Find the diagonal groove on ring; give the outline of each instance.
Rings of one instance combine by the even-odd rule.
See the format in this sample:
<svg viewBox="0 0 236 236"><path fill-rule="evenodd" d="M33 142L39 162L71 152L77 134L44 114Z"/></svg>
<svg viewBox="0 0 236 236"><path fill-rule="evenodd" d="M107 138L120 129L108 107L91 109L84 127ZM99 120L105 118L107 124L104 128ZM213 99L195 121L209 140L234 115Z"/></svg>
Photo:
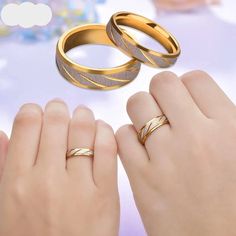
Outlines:
<svg viewBox="0 0 236 236"><path fill-rule="evenodd" d="M156 66L157 65L155 61L150 58L144 51L140 49L140 51L143 55L149 62L151 65Z"/></svg>
<svg viewBox="0 0 236 236"><path fill-rule="evenodd" d="M92 150L85 148L76 148L74 149L73 149L67 152L67 158L82 156L86 156L91 157L95 154L94 153Z"/></svg>
<svg viewBox="0 0 236 236"><path fill-rule="evenodd" d="M104 74L104 77L108 80L119 82L123 83L127 83L131 81L130 80L122 79L114 78L116 77L106 76Z"/></svg>
<svg viewBox="0 0 236 236"><path fill-rule="evenodd" d="M88 77L83 74L80 74L81 78L82 77L91 83L97 86L97 87L104 88L107 86L98 83L94 81Z"/></svg>
<svg viewBox="0 0 236 236"><path fill-rule="evenodd" d="M66 70L65 66L62 66L62 70L65 71L65 72L70 79L76 83L77 81L78 80L80 79L76 78L75 78L72 76L71 75L67 69ZM94 84L89 81L86 79L84 79L92 85L89 86L92 86L95 88L98 86L95 87L94 86ZM81 81L78 82L83 83Z"/></svg>
<svg viewBox="0 0 236 236"><path fill-rule="evenodd" d="M179 44L175 38L165 29L153 21L147 18L137 14L128 12L118 12L113 15L110 19L107 26L107 33L110 38L115 44L119 48L125 53L129 56L146 64L155 67L165 68L175 64L180 53L181 52ZM161 53L150 49L146 49L135 40L135 38L130 35L123 26L127 26L141 31L149 35L162 45L167 51L167 53ZM163 40L159 40L159 34L163 36ZM153 33L149 33L151 30ZM158 37L155 37L155 33ZM140 28L139 24L142 25Z"/></svg>
<svg viewBox="0 0 236 236"><path fill-rule="evenodd" d="M112 36L114 40L114 42L118 43L117 44L119 43L121 47L125 48L125 50L129 50L127 51L131 52L130 49L130 48L127 44L124 38L115 31L113 31L114 29L111 25L111 29L110 31Z"/></svg>
<svg viewBox="0 0 236 236"><path fill-rule="evenodd" d="M139 141L143 144L145 144L146 141L149 136L156 130L162 126L169 123L169 122L166 116L165 115L159 116L155 118L154 118L148 122L146 124L143 128L142 127L138 133L138 137Z"/></svg>
<svg viewBox="0 0 236 236"><path fill-rule="evenodd" d="M100 82L101 83L96 82L91 78L86 75L79 73L75 71L76 75L71 76L71 73L73 72L69 72L66 68L66 67L61 65L62 70L64 70L67 75L72 79L70 80L79 80L79 78L75 78L79 76L90 83L94 86L101 88L103 88L107 86L108 85L105 85ZM125 84L129 83L132 80L130 79L121 79L124 77L119 78L113 76L115 76L119 74L115 74L112 76L106 76L104 75L100 77L108 81L118 82L117 83L115 83L119 85L120 83ZM133 74L139 71L139 68L138 64L134 66L136 67L132 67L124 73L129 73ZM115 85L116 84L112 84L111 86ZM126 77L128 76L126 75L123 76ZM121 73L120 76L122 75ZM71 69L70 67L69 69ZM105 81L104 82L105 84Z"/></svg>

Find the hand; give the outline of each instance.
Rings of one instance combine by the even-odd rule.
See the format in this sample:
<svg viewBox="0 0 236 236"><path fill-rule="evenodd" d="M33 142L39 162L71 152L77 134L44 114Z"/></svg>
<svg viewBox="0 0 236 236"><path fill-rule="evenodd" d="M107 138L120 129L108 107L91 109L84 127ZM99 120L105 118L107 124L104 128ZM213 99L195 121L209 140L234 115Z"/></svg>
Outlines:
<svg viewBox="0 0 236 236"><path fill-rule="evenodd" d="M205 72L195 71L184 75L180 79L173 73L165 72L155 76L150 85L150 93L140 92L130 98L127 105L128 113L134 126L128 125L121 128L117 133L120 156L129 178L134 195L136 203L149 236L232 236L236 235L235 221L236 217L236 107L210 77ZM159 128L148 138L144 146L140 144L137 138L137 132L151 119L164 113L170 123Z"/></svg>
<svg viewBox="0 0 236 236"><path fill-rule="evenodd" d="M0 180L2 175L3 170L4 162L5 164L5 159L7 154L8 144L8 138L4 132L0 131Z"/></svg>
<svg viewBox="0 0 236 236"><path fill-rule="evenodd" d="M202 6L210 4L216 4L220 2L220 0L154 0L155 5L159 8L169 10L189 10Z"/></svg>
<svg viewBox="0 0 236 236"><path fill-rule="evenodd" d="M59 100L53 100L47 104L44 113L38 105L28 104L23 106L18 113L15 120L3 174L0 184L0 236L24 236L28 235L39 236L117 236L119 224L119 201L117 179L116 141L111 127L102 121L95 121L93 114L90 110L84 107L78 107L75 111L71 120L66 104ZM94 158L89 157L65 158L67 150L78 147L95 149Z"/></svg>

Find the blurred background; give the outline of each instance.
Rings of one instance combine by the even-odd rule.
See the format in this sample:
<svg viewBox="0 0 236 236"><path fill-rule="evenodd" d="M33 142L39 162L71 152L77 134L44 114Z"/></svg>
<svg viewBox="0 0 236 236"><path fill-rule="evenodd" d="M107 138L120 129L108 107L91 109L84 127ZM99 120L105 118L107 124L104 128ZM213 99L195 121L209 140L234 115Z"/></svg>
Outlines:
<svg viewBox="0 0 236 236"><path fill-rule="evenodd" d="M181 45L182 53L175 66L168 69L180 75L194 69L204 70L211 74L216 81L236 104L236 1L232 0L123 0L36 0L29 2L18 0L0 0L0 129L10 135L13 119L20 106L24 103L34 102L44 106L48 100L58 97L66 101L72 111L78 104L84 104L94 110L96 117L103 119L110 123L116 131L119 126L130 122L126 112L126 103L129 96L141 90L148 90L149 82L154 75L163 70L150 68L143 65L141 72L136 80L123 88L109 92L91 91L78 88L70 84L59 75L55 63L55 48L59 36L67 29L80 24L96 22L106 24L112 14L118 11L131 11L145 16L154 20L166 28L175 36ZM118 50L104 46L93 45L87 46L86 45L70 51L69 56L81 64L100 68L115 66L130 60ZM121 199L121 224L120 235L125 236L129 235L144 236L145 234L140 218L134 204L127 178L121 165L119 165L119 180ZM156 42L140 32L132 31L134 35L144 46L159 50L163 49Z"/></svg>

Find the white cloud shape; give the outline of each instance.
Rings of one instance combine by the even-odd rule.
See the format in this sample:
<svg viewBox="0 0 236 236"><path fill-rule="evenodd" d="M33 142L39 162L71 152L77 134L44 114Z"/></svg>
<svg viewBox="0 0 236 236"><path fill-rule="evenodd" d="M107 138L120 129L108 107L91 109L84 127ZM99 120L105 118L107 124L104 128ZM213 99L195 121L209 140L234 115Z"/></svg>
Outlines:
<svg viewBox="0 0 236 236"><path fill-rule="evenodd" d="M52 11L50 7L48 5L44 4L35 4L31 2L25 2L21 4L13 4L15 3L5 5L2 10L1 13L1 17L2 21L5 25L12 26L16 26L18 25L24 28L30 28L34 26L44 26L48 24L51 21L52 17Z"/></svg>

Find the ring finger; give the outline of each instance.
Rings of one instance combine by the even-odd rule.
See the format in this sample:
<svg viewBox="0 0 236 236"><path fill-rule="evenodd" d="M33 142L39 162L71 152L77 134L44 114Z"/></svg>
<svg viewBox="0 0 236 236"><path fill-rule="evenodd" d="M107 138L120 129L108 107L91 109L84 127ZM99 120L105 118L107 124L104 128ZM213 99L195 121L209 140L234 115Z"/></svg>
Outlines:
<svg viewBox="0 0 236 236"><path fill-rule="evenodd" d="M139 92L131 97L128 102L127 105L127 111L132 121L137 132L152 119L158 116L164 115L163 114L163 113L153 97L149 93L145 92ZM170 130L170 126L168 125L163 125L163 126L153 132L148 138L145 143L147 150L150 155L152 154L152 150L156 150L152 147L157 147L157 145L161 145L161 144L160 140L164 137L166 137Z"/></svg>
<svg viewBox="0 0 236 236"><path fill-rule="evenodd" d="M79 148L94 150L94 144L96 129L95 119L92 111L85 107L79 106L74 112L70 125L69 132L68 147L68 151ZM93 181L93 157L83 156L79 156L77 157L69 157L67 160L67 168L69 172L78 176L78 180L85 181Z"/></svg>

